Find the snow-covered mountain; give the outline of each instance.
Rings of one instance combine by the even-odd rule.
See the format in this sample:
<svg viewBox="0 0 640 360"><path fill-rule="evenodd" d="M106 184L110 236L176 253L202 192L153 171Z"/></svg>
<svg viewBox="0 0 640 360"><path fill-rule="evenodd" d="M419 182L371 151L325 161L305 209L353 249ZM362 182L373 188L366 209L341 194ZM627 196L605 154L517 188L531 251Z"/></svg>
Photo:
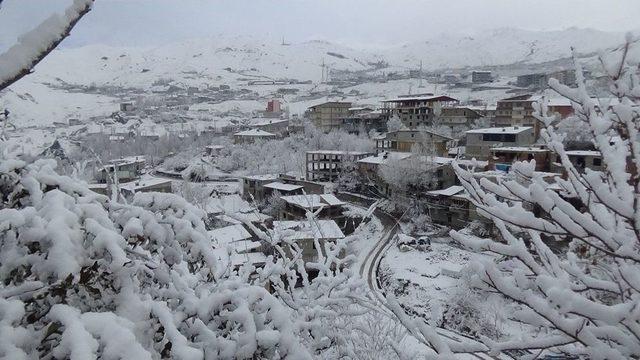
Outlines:
<svg viewBox="0 0 640 360"><path fill-rule="evenodd" d="M421 60L425 70L442 70L455 68L517 64L524 65L556 60L570 55L570 47L574 46L583 55L619 45L625 37L621 34L573 28L561 31L544 32L509 29L492 30L473 36L446 34L421 42L374 50L353 48L324 41L317 41L289 44L265 41L251 37L217 36L213 38L197 39L151 48L130 48L95 45L57 50L36 67L35 73L22 80L0 95L0 108L9 107L21 126L44 124L76 118L85 119L92 116L101 116L117 110L117 97L122 95L122 88L131 89L136 93L145 93L171 84L184 88L190 87L205 88L213 86L227 85L234 89L247 89L259 92L266 89L249 85L252 80L274 80L287 79L320 83L324 68L334 73L340 71L377 73L417 69ZM314 90L313 85L300 86L301 93ZM400 85L404 90L412 85Z"/></svg>

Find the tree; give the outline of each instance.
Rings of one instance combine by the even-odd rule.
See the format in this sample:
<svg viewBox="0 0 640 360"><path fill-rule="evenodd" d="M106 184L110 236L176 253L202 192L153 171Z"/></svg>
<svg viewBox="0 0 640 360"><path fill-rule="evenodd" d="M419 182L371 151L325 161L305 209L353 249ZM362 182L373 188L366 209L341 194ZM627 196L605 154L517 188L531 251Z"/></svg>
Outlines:
<svg viewBox="0 0 640 360"><path fill-rule="evenodd" d="M554 117L548 116L545 101L537 104L537 117L545 127L541 134L548 147L560 160L566 176L556 178L560 191L550 188L534 171L534 162L515 163L512 171L530 180L526 183L510 180L499 183L477 179L470 173L456 166L456 171L462 184L481 213L492 220L504 241L471 237L454 231L451 236L466 246L478 251L489 251L503 256L500 261L474 265L476 286L499 293L522 308L511 317L538 330L520 338L503 341L482 340L493 353L511 349L534 351L534 355L547 350L595 359L640 358L640 314L638 310L640 295L640 180L638 173L640 166L640 80L638 66L638 41L629 37L625 45L600 57L603 68L610 81L610 93L619 101L608 107L602 107L587 91L580 63L574 54L579 87L570 88L552 79L549 84L552 89L572 102L581 125L590 132L594 147L602 154L604 171L579 170L568 160L563 143L564 136L553 127ZM569 242L567 253L554 253L548 244Z"/></svg>
<svg viewBox="0 0 640 360"><path fill-rule="evenodd" d="M392 132L397 131L405 127L400 118L397 114L395 114L388 120L387 125L387 130L388 132Z"/></svg>

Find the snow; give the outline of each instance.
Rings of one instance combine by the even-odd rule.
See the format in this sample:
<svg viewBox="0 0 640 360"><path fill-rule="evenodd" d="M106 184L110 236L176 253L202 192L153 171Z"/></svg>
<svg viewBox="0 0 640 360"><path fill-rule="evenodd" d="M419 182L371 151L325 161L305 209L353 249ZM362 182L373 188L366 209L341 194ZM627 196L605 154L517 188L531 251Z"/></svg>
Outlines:
<svg viewBox="0 0 640 360"><path fill-rule="evenodd" d="M495 134L499 133L502 134L517 134L533 129L530 127L516 126L514 127L500 127L490 128L476 129L470 130L465 133L469 134Z"/></svg>
<svg viewBox="0 0 640 360"><path fill-rule="evenodd" d="M566 151L567 156L586 156L601 157L602 155L600 151L579 150L578 150L568 150L570 151Z"/></svg>
<svg viewBox="0 0 640 360"><path fill-rule="evenodd" d="M233 194L216 197L209 197L204 206L205 211L209 214L215 215L225 213L248 213L253 211L254 207L249 204L248 202L243 199L237 194Z"/></svg>
<svg viewBox="0 0 640 360"><path fill-rule="evenodd" d="M539 153L545 153L549 152L549 150L535 147L494 147L490 149L493 152L518 152Z"/></svg>
<svg viewBox="0 0 640 360"><path fill-rule="evenodd" d="M208 232L209 236L221 247L228 245L231 243L249 239L253 236L245 229L244 225L232 225L230 226L224 227L212 230Z"/></svg>
<svg viewBox="0 0 640 360"><path fill-rule="evenodd" d="M364 158L358 161L358 163L361 163L377 165L385 164L389 162L394 162L403 160L408 158L412 156L412 153L400 152L385 152L377 155Z"/></svg>
<svg viewBox="0 0 640 360"><path fill-rule="evenodd" d="M332 194L324 194L320 195L316 194L310 194L308 195L299 195L283 196L280 198L288 203L299 207L305 209L315 209L319 208L323 206L341 206L345 204L338 199Z"/></svg>
<svg viewBox="0 0 640 360"><path fill-rule="evenodd" d="M460 186L452 186L450 187L445 189L430 191L427 192L427 194L437 196L445 196L447 197L455 195L463 191L464 191L464 187Z"/></svg>
<svg viewBox="0 0 640 360"><path fill-rule="evenodd" d="M358 151L351 151L329 150L314 150L312 151L307 151L307 154L320 154L333 155L354 156L359 156L368 154L370 153Z"/></svg>
<svg viewBox="0 0 640 360"><path fill-rule="evenodd" d="M303 186L288 184L283 183L279 182L274 182L264 185L265 189L266 188L283 191L293 191L301 189L303 189Z"/></svg>
<svg viewBox="0 0 640 360"><path fill-rule="evenodd" d="M121 183L120 186L121 189L126 190L133 192L141 191L150 188L161 185L166 185L171 186L169 185L173 182L170 180L145 175L138 180L126 183Z"/></svg>
<svg viewBox="0 0 640 360"><path fill-rule="evenodd" d="M277 135L260 129L249 129L251 130L242 131L234 134L234 136L241 136L260 137L274 137Z"/></svg>
<svg viewBox="0 0 640 360"><path fill-rule="evenodd" d="M341 239L345 237L343 233L335 221L331 220L315 220L311 222L307 221L274 221L273 225L274 229L274 232L282 234L287 238L293 240L311 240L316 238L319 239Z"/></svg>

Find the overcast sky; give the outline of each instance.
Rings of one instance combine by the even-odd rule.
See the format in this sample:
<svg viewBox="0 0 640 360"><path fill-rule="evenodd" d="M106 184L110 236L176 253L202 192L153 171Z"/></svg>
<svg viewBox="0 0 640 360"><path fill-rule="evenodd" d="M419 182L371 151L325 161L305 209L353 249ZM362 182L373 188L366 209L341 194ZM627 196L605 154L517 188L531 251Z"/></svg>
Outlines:
<svg viewBox="0 0 640 360"><path fill-rule="evenodd" d="M557 30L575 26L612 31L636 30L640 28L640 0L440 0L436 1L428 0L97 0L94 9L76 28L64 46L74 46L95 43L115 45L154 45L195 37L205 37L221 33L246 35L250 34L277 40L284 36L288 41L295 42L316 39L329 40L349 45L380 46L427 39L443 32L472 33L492 28L511 27L535 30ZM5 48L14 41L19 33L29 30L45 17L69 4L72 0L5 0L0 11L0 48Z"/></svg>

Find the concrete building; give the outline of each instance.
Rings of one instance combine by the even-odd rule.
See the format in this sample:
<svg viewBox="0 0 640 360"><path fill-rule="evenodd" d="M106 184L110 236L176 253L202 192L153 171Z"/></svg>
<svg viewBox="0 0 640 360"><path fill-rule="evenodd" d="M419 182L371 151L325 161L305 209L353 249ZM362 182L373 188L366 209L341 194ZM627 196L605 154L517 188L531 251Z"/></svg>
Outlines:
<svg viewBox="0 0 640 360"><path fill-rule="evenodd" d="M377 152L384 151L389 151L410 152L416 143L420 143L433 149L435 155L442 156L446 156L448 143L453 140L452 138L426 130L415 130L405 129L387 133L385 137L376 140L376 148Z"/></svg>
<svg viewBox="0 0 640 360"><path fill-rule="evenodd" d="M97 183L106 183L116 175L119 183L129 182L139 178L146 165L146 161L144 156L134 156L111 160L109 165L107 165L100 169L95 176Z"/></svg>
<svg viewBox="0 0 640 360"><path fill-rule="evenodd" d="M592 150L570 150L565 152L569 159L574 166L579 171L584 171L585 169L589 169L595 171L602 171L604 170L602 158L600 151ZM565 169L561 166L561 162L559 158L556 158L553 166L553 170L557 172L561 172Z"/></svg>
<svg viewBox="0 0 640 360"><path fill-rule="evenodd" d="M127 183L120 184L120 192L126 199L130 200L134 197L136 193L145 192L151 192L172 193L172 181L167 179L158 178L150 177L143 177L141 179Z"/></svg>
<svg viewBox="0 0 640 360"><path fill-rule="evenodd" d="M533 103L542 101L542 97L529 94L525 94L504 99L498 101L494 121L496 126L500 127L515 126L526 126L534 128L534 132L537 138L540 131L540 122L533 116L534 112ZM573 107L568 99L560 98L547 99L547 103L550 113L556 113L562 119L567 117L573 114Z"/></svg>
<svg viewBox="0 0 640 360"><path fill-rule="evenodd" d="M305 180L298 179L295 177L284 174L269 174L267 175L259 175L247 176L243 178L243 197L248 200L254 199L257 201L262 201L272 195L274 191L278 191L283 195L292 195L304 193L307 194L324 194L325 188L323 184Z"/></svg>
<svg viewBox="0 0 640 360"><path fill-rule="evenodd" d="M509 147L495 147L490 149L491 155L489 159L490 166L492 170L498 170L508 172L515 161L526 161L535 160L536 164L535 171L551 171L550 152L547 148L532 146L526 146L522 147L516 146L511 146Z"/></svg>
<svg viewBox="0 0 640 360"><path fill-rule="evenodd" d="M345 203L336 198L333 194L312 194L308 195L302 195L282 196L281 198L286 203L280 214L280 219L289 220L305 219L308 211L316 213L317 218L324 219L337 219L342 217Z"/></svg>
<svg viewBox="0 0 640 360"><path fill-rule="evenodd" d="M471 130L466 132L466 139L465 156L469 158L475 158L481 160L488 160L491 154L491 148L496 147L523 147L535 144L535 136L532 127L514 126L512 127L503 127L479 129Z"/></svg>
<svg viewBox="0 0 640 360"><path fill-rule="evenodd" d="M341 127L343 119L349 117L349 110L352 106L352 103L348 102L328 102L310 107L305 114L308 119L320 130L324 132L330 132L330 131Z"/></svg>
<svg viewBox="0 0 640 360"><path fill-rule="evenodd" d="M253 200L257 201L261 201L265 199L265 194L264 185L272 183L277 182L279 178L279 174L268 174L264 175L257 175L247 176L243 177L243 193L242 191L243 198L249 201Z"/></svg>
<svg viewBox="0 0 640 360"><path fill-rule="evenodd" d="M355 107L349 109L349 115L342 119L342 124L341 128L349 133L358 134L362 132L367 133L372 130L380 132L386 131L386 121L382 115L382 111L367 107Z"/></svg>
<svg viewBox="0 0 640 360"><path fill-rule="evenodd" d="M411 129L414 129L420 126L426 126L431 125L436 111L446 106L453 106L460 102L456 99L442 95L436 96L432 94L425 94L423 95L411 95L403 96L393 99L382 101L383 106L382 111L383 118L387 121L394 116L398 116L405 126Z"/></svg>
<svg viewBox="0 0 640 360"><path fill-rule="evenodd" d="M276 139L278 135L263 130L257 129L252 129L250 130L242 131L234 134L233 136L234 140L234 144L241 144L254 143L259 140L263 140L264 141Z"/></svg>
<svg viewBox="0 0 640 360"><path fill-rule="evenodd" d="M325 182L332 182L339 176L346 164L356 164L357 161L373 154L367 152L351 151L318 150L316 151L306 151L306 180Z"/></svg>
<svg viewBox="0 0 640 360"><path fill-rule="evenodd" d="M444 125L448 126L453 127L465 126L470 128L473 123L484 116L480 114L480 112L470 107L462 106L456 106L452 107L445 107L441 109L440 114L435 117L434 124L437 125Z"/></svg>
<svg viewBox="0 0 640 360"><path fill-rule="evenodd" d="M548 83L550 79L557 79L561 83L570 86L576 84L576 78L574 70L562 70L549 73L538 73L528 74L522 75L517 77L517 86L521 87L544 88L548 88Z"/></svg>
<svg viewBox="0 0 640 360"><path fill-rule="evenodd" d="M492 72L490 71L472 71L471 75L472 79L472 83L477 84L488 83L493 81Z"/></svg>

